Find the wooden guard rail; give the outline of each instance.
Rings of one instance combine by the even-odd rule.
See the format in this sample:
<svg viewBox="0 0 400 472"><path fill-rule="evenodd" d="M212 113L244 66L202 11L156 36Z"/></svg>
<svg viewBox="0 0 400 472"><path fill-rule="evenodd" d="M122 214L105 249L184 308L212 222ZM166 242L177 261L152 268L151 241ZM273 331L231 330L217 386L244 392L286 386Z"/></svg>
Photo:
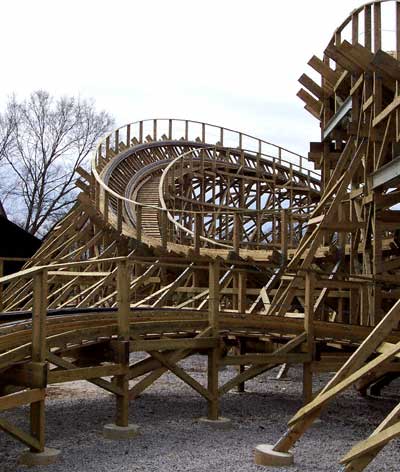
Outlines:
<svg viewBox="0 0 400 472"><path fill-rule="evenodd" d="M313 205L296 209L297 213L290 209L278 210L231 208L221 207L215 210L206 209L186 210L168 208L165 199L174 183L176 175L184 173L184 167L193 172L197 169L203 169L206 163L201 149L198 158L193 157L193 150L172 160L164 170L159 183L159 190L161 231L164 247L169 242L179 242L183 244L190 244L194 249L195 253L199 253L200 248L210 246L222 247L233 251L238 254L240 248L255 249L261 249L267 247L281 249L283 244L290 248L295 248L302 236L307 215L313 210ZM215 235L211 238L204 235L205 228L210 224L214 225ZM201 207L213 206L199 200L196 206ZM244 162L243 152L237 159ZM264 156L257 155L256 163ZM308 180L310 183L310 171L308 171ZM217 224L221 234L216 232ZM190 237L188 242L186 236Z"/></svg>
<svg viewBox="0 0 400 472"><path fill-rule="evenodd" d="M346 19L335 31L330 42L337 46L347 37L351 40L353 44L359 43L373 52L383 49L394 52L397 59L399 59L400 47L400 2L393 0L381 0L377 1L369 2L354 10L351 13ZM385 41L384 33L394 33L390 41ZM383 24L383 15L385 20L389 19L394 19L395 23L391 24ZM387 12L382 10L388 8ZM391 7L394 11L389 11Z"/></svg>
<svg viewBox="0 0 400 472"><path fill-rule="evenodd" d="M209 247L233 249L233 238L207 237L201 234L199 239L194 237L195 222L198 214L202 215L203 222L210 218L220 217L223 213L229 221L227 227L237 225L231 232L238 236L242 246L253 249L264 248L266 243L280 247L280 240L276 238L274 229L279 225L281 211L249 209L229 209L225 211L217 210L188 210L174 209L172 213L165 203L164 194L175 177L178 166L182 167L182 163L186 161L191 168L204 167L204 158L203 151L212 151L215 156L217 147L207 147L189 151L177 157L164 169L159 186L159 199L162 206L146 205L118 194L106 185L102 180L96 169L92 170L95 176L95 200L97 208L101 211L105 220L113 225L119 231L141 241L145 235L141 226L143 208L150 208L158 212L161 240L161 246L166 248L169 243L188 244L188 240L183 235L188 234L193 247L195 241L202 241ZM289 162L259 153L253 153L253 161L247 160L247 166L250 161L254 165L253 169L257 169L260 162L267 163L275 173L276 166L282 166L287 169L289 175L293 176L295 166ZM294 246L301 236L302 228L301 222L305 219L304 213L310 212L314 207L298 207L299 215L293 213L288 220L290 224L291 245ZM308 183L308 188L315 188L315 192L319 190L317 176L313 171L304 169L303 176ZM135 231L131 226L130 221L125 218L123 206L127 204L134 207L135 217ZM248 234L241 237L243 231L239 230L239 225L243 228L251 226L251 220L255 223L258 229L250 239ZM235 163L240 166L244 161L244 151L238 154L236 149L236 153L230 156L230 164ZM263 238L261 228L265 224L272 224L268 230L271 234L271 238ZM190 221L190 227L182 226L179 221L183 216ZM116 211L110 205L111 197L116 201ZM236 213L240 213L242 221L235 217ZM254 244L251 239L255 239Z"/></svg>
<svg viewBox="0 0 400 472"><path fill-rule="evenodd" d="M120 195L109 188L103 180L101 174L106 165L120 152L141 144L149 144L155 141L177 141L207 144L209 150L210 146L235 150L239 149L254 156L254 162L258 163L262 160L269 160L273 166L278 165L286 167L290 173L299 172L308 177L311 186L319 181L319 174L304 166L309 162L301 156L286 149L243 133L205 123L186 120L166 119L155 119L132 123L118 129L106 137L100 144L92 160L92 173L94 177L93 196L97 207L103 214L106 221L114 225L119 231L123 231L130 236L137 236L125 221L123 208L125 204L134 205L137 219L141 220L141 207L155 208L162 213L165 209L142 204ZM116 200L115 210L110 206L111 199ZM139 236L143 236L143 231L139 230ZM200 149L200 159L203 154ZM241 157L237 158L239 164ZM218 245L218 241L213 243Z"/></svg>

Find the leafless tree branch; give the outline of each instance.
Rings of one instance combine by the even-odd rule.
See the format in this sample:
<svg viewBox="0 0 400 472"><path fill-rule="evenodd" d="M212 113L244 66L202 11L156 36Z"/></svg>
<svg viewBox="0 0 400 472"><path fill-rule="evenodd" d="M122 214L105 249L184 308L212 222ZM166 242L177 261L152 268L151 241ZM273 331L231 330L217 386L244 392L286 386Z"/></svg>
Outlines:
<svg viewBox="0 0 400 472"><path fill-rule="evenodd" d="M0 198L9 210L9 217L33 234L44 235L71 205L73 201L75 173L77 168L84 163L99 138L113 127L114 119L104 111L96 112L93 102L74 97L53 98L47 91L39 90L32 93L28 100L18 102L14 95L9 100L6 111L0 117Z"/></svg>

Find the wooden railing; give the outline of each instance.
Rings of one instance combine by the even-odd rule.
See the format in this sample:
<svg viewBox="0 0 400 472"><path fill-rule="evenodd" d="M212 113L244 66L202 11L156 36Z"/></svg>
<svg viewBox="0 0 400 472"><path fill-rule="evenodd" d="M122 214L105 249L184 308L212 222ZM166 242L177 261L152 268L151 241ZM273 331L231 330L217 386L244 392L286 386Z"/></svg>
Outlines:
<svg viewBox="0 0 400 472"><path fill-rule="evenodd" d="M267 247L280 249L284 246L295 249L305 230L306 215L313 210L314 204L294 209L280 209L272 210L248 208L228 208L185 210L173 208L168 208L164 197L169 193L168 185L174 185L175 177L183 173L185 168L194 171L199 168L203 170L205 165L203 153L196 150L199 155L198 159L193 157L193 151L188 152L172 160L164 170L159 183L160 217L161 234L164 247L169 242L173 242L192 246L197 254L201 247L221 247L239 253L240 248L255 249L261 249ZM213 235L206 235L206 227L212 223L216 228L218 222L218 228L224 227L223 232L218 235L216 229ZM207 207L207 203L199 201L197 207ZM255 163L266 158L258 154ZM311 188L311 177L308 171L308 187ZM240 165L241 157L237 156L237 165Z"/></svg>
<svg viewBox="0 0 400 472"><path fill-rule="evenodd" d="M92 171L94 178L94 198L97 207L102 213L105 220L110 223L119 231L129 236L141 239L146 236L140 228L142 207L151 208L159 212L159 222L162 228L162 244L165 245L168 240L175 241L176 231L168 222L176 226L176 221L167 211L164 205L159 206L147 205L119 194L110 188L100 175L107 164L120 152L136 145L150 143L154 141L179 141L194 142L198 145L202 143L207 144L207 151L214 145L214 153L217 148L227 150L231 149L237 153L238 149L253 157L254 165L264 162L271 163L273 168L280 166L287 169L291 175L300 173L307 178L311 186L318 188L319 174L311 169L305 167L307 162L305 158L286 149L242 133L208 124L186 120L162 119L142 121L130 124L118 129L107 137L100 144L94 156L92 163ZM127 204L135 208L136 230L132 225L132 221L125 217L124 208ZM232 245L209 239L207 244L219 247L232 248ZM183 158L188 154L193 159L193 150L178 157ZM185 229L187 233L193 235L193 231ZM202 148L197 148L195 152L201 152ZM192 212L194 221L196 212ZM255 212L249 209L249 214Z"/></svg>
<svg viewBox="0 0 400 472"><path fill-rule="evenodd" d="M351 12L351 13L346 19L335 31L330 42L338 46L345 39L353 43L359 43L373 52L377 52L380 49L393 52L396 58L400 59L400 2L393 0L382 0L367 3Z"/></svg>
<svg viewBox="0 0 400 472"><path fill-rule="evenodd" d="M99 174L108 161L122 150L140 144L144 144L156 141L179 141L194 142L221 146L229 148L244 149L276 158L278 162L290 163L301 172L309 170L313 167L306 158L285 148L247 134L230 129L207 123L189 120L160 118L139 121L122 126L111 133L100 142L92 160L92 170L94 167Z"/></svg>

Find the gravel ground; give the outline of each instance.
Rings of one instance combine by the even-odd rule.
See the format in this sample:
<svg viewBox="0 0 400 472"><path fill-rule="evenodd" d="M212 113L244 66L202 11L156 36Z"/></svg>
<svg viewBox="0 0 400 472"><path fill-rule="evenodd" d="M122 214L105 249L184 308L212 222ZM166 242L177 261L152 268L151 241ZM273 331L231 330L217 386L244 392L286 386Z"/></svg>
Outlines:
<svg viewBox="0 0 400 472"><path fill-rule="evenodd" d="M222 415L233 420L233 429L225 431L213 430L195 420L206 414L206 402L172 374L166 374L131 405L131 421L140 426L141 435L128 441L112 441L102 438L102 425L114 421L115 401L111 395L86 382L75 382L68 384L51 386L48 390L46 427L48 440L47 445L61 450L62 454L56 464L43 468L32 469L42 472L112 472L117 471L176 472L191 471L206 472L219 471L242 472L279 471L302 472L339 471L338 459L356 442L365 438L398 402L399 382L385 388L383 399L361 398L352 390L344 393L323 412L320 423L313 426L295 447L295 465L288 468L264 468L253 464L253 447L260 443L273 443L284 433L288 419L301 407L301 370L293 367L285 380L276 380L277 369L246 383L246 394L232 392L224 396L221 402ZM23 446L0 431L0 472L26 471L25 467L16 465ZM379 472L400 470L399 441L393 441L366 470ZM181 363L193 377L205 383L205 357L195 356ZM25 427L28 408L21 408L5 415ZM330 376L321 375L315 379L314 387L319 390ZM221 371L221 383L233 375L233 369L227 368Z"/></svg>

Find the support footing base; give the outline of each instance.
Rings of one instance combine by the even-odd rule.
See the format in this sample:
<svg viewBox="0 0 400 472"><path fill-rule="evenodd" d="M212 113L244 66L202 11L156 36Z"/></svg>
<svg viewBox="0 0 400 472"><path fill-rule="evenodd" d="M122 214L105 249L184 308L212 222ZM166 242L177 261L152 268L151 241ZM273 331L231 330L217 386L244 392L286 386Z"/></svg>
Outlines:
<svg viewBox="0 0 400 472"><path fill-rule="evenodd" d="M55 463L60 453L60 451L56 449L49 448L45 448L43 452L33 452L29 450L24 451L21 455L19 459L19 463L23 465L29 466L46 466Z"/></svg>
<svg viewBox="0 0 400 472"><path fill-rule="evenodd" d="M198 419L198 422L207 426L211 427L215 429L228 429L232 428L232 421L228 418L224 417L220 417L216 420L212 420L206 417L202 417Z"/></svg>
<svg viewBox="0 0 400 472"><path fill-rule="evenodd" d="M106 424L103 429L103 435L106 439L117 440L121 440L133 438L139 434L139 427L134 424L130 424L125 427L118 426L115 424Z"/></svg>
<svg viewBox="0 0 400 472"><path fill-rule="evenodd" d="M256 465L271 466L287 466L292 465L294 461L293 454L289 452L278 452L273 450L273 445L262 444L257 446L256 445L254 459Z"/></svg>

